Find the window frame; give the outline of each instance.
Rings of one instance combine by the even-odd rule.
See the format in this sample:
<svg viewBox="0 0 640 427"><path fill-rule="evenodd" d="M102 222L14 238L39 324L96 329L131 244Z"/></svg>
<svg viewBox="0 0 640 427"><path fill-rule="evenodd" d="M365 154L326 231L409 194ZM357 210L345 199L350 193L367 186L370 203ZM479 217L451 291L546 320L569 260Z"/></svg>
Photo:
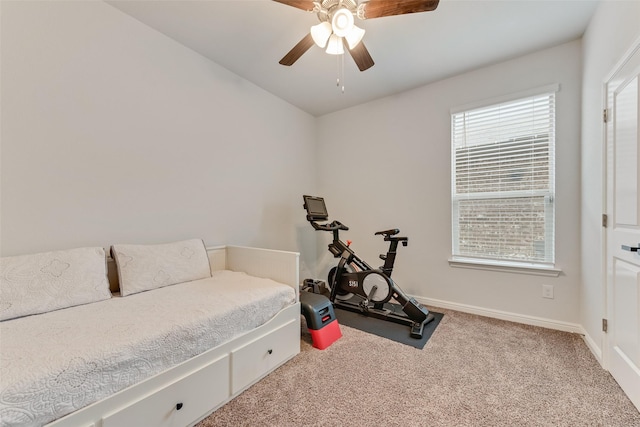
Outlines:
<svg viewBox="0 0 640 427"><path fill-rule="evenodd" d="M456 197L456 150L454 136L453 120L455 115L481 108L485 108L532 97L548 94L554 94L554 107L557 107L557 96L560 89L559 83L524 91L452 108L450 112L451 124L451 198L452 215L451 234L452 244L449 262L450 267L469 268L497 271L505 271L557 277L562 271L556 267L555 250L556 239L555 228L555 200L556 196L555 181L555 173L557 169L555 163L555 138L552 145L553 153L551 171L554 176L548 190L541 191L550 198L545 198L545 204L553 204L550 214L545 205L546 225L550 219L553 229L553 241L546 243L545 252L550 244L553 255L551 262L544 262L529 260L513 260L454 254L456 246L456 210L458 197ZM470 194L466 199L481 198L491 194L490 192ZM553 125L554 139L557 127L555 119ZM517 192L514 192L504 198L511 198ZM531 195L531 191L526 194Z"/></svg>

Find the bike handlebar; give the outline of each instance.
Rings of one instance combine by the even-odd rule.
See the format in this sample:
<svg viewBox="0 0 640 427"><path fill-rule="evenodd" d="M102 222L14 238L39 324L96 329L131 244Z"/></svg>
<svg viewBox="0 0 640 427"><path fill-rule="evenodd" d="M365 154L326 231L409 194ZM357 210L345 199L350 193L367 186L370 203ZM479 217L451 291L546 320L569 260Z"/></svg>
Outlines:
<svg viewBox="0 0 640 427"><path fill-rule="evenodd" d="M317 230L328 231L342 230L346 231L350 229L339 221L332 221L331 223L319 224L315 221L311 221L311 225Z"/></svg>

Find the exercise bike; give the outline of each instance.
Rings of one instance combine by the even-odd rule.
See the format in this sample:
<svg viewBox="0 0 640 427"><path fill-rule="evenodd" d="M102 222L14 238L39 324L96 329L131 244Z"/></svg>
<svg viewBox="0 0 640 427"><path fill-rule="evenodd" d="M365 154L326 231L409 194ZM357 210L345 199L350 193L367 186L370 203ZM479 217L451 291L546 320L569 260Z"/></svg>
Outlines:
<svg viewBox="0 0 640 427"><path fill-rule="evenodd" d="M418 339L422 338L424 326L434 319L433 315L413 298L408 297L393 281L391 277L399 243L405 247L408 243L408 237L397 237L399 229L393 229L376 232L375 235L382 235L385 241L390 242L387 253L379 255L385 264L377 270L373 268L355 254L349 246L351 242L345 243L339 239L339 230L347 231L349 228L340 222L335 220L329 223L318 223L318 221L328 221L328 212L323 198L304 195L304 207L307 212L307 219L316 230L333 232L333 240L327 247L335 258L340 258L337 266L332 268L328 274L329 298L335 307L359 313L380 319L410 326L410 336ZM394 310L396 304L388 304L392 299L399 303L402 311Z"/></svg>

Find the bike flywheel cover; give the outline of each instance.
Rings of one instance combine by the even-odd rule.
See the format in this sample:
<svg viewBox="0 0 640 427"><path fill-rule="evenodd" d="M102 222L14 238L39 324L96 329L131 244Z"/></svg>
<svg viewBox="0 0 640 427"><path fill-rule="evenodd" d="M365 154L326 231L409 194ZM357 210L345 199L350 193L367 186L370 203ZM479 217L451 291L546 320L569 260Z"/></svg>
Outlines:
<svg viewBox="0 0 640 427"><path fill-rule="evenodd" d="M388 301L391 297L391 287L389 283L389 279L381 273L374 271L367 275L366 275L362 283L362 288L368 296L370 301L376 303L383 303ZM377 288L373 294L370 293L375 285Z"/></svg>

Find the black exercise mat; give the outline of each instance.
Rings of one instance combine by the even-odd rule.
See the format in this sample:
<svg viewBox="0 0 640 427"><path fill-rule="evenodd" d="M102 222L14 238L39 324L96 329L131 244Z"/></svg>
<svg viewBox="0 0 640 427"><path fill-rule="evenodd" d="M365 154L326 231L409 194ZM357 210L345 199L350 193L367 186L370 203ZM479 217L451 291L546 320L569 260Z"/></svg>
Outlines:
<svg viewBox="0 0 640 427"><path fill-rule="evenodd" d="M410 326L404 325L371 317L334 306L335 310L335 314L339 324L354 328L401 343L412 346L418 349L423 349L426 343L433 333L443 317L442 313L430 311L434 316L434 320L425 325L421 339L412 338L410 335Z"/></svg>

